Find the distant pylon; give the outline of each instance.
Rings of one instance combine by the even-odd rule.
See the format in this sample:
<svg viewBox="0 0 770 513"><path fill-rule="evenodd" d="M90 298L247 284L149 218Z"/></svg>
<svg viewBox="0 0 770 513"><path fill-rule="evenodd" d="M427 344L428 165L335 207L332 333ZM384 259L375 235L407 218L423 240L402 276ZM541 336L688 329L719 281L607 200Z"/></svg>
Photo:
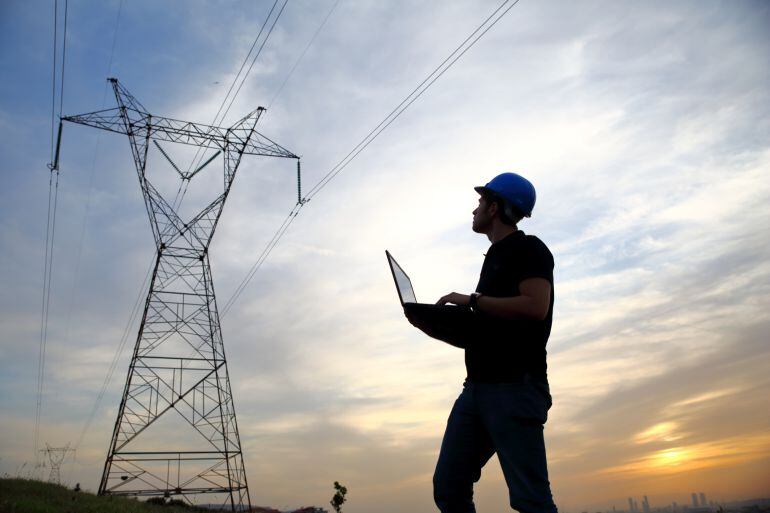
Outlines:
<svg viewBox="0 0 770 513"><path fill-rule="evenodd" d="M208 250L243 154L299 159L292 153L256 131L255 127L264 109L260 107L228 128L198 124L151 115L116 79L110 78L118 104L117 108L68 117L62 120L124 134L128 136L156 245L156 258L150 287L98 492L102 495L177 496L192 504L194 496L205 497L205 502L240 512L251 505L213 285ZM183 181L189 181L221 153L224 163L223 187L214 200L190 220L184 221L147 178L146 169L150 139ZM157 141L217 148L217 154L192 171L183 172Z"/></svg>
<svg viewBox="0 0 770 513"><path fill-rule="evenodd" d="M68 452L74 452L74 449L71 449L69 442L65 447L57 448L50 447L48 443L46 443L46 448L39 451L47 456L48 461L50 465L50 470L48 480L50 483L61 484L61 478L60 471L61 465L66 457Z"/></svg>

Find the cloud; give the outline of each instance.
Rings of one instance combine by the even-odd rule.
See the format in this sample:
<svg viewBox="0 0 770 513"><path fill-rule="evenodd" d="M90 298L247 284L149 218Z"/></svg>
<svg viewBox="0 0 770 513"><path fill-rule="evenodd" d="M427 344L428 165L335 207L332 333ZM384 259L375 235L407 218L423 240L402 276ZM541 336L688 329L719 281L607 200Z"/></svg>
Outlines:
<svg viewBox="0 0 770 513"><path fill-rule="evenodd" d="M686 364L653 370L645 379L635 378L626 385L617 385L582 404L565 416L552 419L551 451L555 454L555 481L571 494L581 495L577 488L592 478L607 485L625 480L630 494L635 484L665 475L696 476L713 467L744 467L754 461L766 461L770 443L767 437L767 419L755 416L756 409L767 409L767 398L759 393L770 384L764 372L770 356L764 337L770 324L763 322L743 326L726 326L720 335L720 348L713 352L695 356ZM568 424L563 432L559 423ZM582 468L580 475L575 473L575 468ZM583 493L585 502L591 499Z"/></svg>
<svg viewBox="0 0 770 513"><path fill-rule="evenodd" d="M388 247L408 270L421 301L474 288L488 241L469 230L476 195L471 188L504 170L531 176L539 191L535 215L521 227L542 237L556 255L556 316L548 355L555 406L546 429L554 487L561 509L601 504L647 489L672 495L687 482L685 468L728 495L768 489L752 477L767 469L767 394L768 263L768 132L767 6L637 5L594 3L519 4L433 87L308 204L221 323L254 503L278 505L324 504L335 479L351 488L350 504L363 511L431 510L430 478L446 416L465 373L460 351L420 336L403 319L383 253ZM125 138L69 125L65 126L43 433L49 439L77 439L119 342L152 255L153 243ZM304 192L321 178L427 74L480 18L476 3L387 5L342 2L258 128L302 157ZM2 470L12 470L22 459L10 444L29 430L38 347L42 270L50 84L18 58L9 69L28 79L3 83L0 149L6 156L0 200L1 332L0 384L14 393L3 395L4 429ZM112 70L152 113L210 123L269 7L194 3L182 13L160 4L125 5ZM296 201L296 164L286 160L244 158L210 253L220 310ZM224 124L270 99L332 3L293 4L289 5ZM100 108L109 48L115 5L73 13L65 111L84 112ZM128 363L122 360L72 470L82 482L98 480ZM50 50L40 22L30 11L1 36L41 64ZM492 462L478 489L480 508L495 509L506 502L503 480ZM188 214L203 206L221 177L217 161L187 194ZM173 172L153 147L148 173L172 197L178 186ZM164 144L174 160L188 164L195 152ZM726 468L735 477L733 493L715 478Z"/></svg>

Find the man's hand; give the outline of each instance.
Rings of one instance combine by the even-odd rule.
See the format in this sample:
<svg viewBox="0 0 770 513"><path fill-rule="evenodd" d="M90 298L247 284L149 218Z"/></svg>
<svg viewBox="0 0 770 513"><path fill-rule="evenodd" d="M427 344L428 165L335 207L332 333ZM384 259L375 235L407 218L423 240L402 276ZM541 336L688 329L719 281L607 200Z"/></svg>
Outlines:
<svg viewBox="0 0 770 513"><path fill-rule="evenodd" d="M444 305L448 303L460 306L469 306L470 302L470 296L465 294L461 294L456 292L452 292L444 296L439 299L436 303L436 305Z"/></svg>
<svg viewBox="0 0 770 513"><path fill-rule="evenodd" d="M407 308L405 304L404 309L404 311L405 315L411 324L416 327L422 329L421 322L420 324L419 320L418 316L414 315L414 314L411 309Z"/></svg>
<svg viewBox="0 0 770 513"><path fill-rule="evenodd" d="M405 315L411 324L422 331L430 336L432 336L431 326L423 319L418 315L415 314L413 310L409 307L409 303L404 306L404 311Z"/></svg>

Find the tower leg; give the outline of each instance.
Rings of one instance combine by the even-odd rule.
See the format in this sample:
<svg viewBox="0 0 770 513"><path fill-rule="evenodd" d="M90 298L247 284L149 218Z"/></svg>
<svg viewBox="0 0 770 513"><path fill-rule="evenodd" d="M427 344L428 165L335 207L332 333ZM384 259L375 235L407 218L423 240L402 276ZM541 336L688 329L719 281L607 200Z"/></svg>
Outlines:
<svg viewBox="0 0 770 513"><path fill-rule="evenodd" d="M193 497L204 493L206 503L219 505L235 511L250 506L250 501L209 262L207 254L179 248L164 248L158 253L150 287L99 489L99 495L178 496L193 504Z"/></svg>

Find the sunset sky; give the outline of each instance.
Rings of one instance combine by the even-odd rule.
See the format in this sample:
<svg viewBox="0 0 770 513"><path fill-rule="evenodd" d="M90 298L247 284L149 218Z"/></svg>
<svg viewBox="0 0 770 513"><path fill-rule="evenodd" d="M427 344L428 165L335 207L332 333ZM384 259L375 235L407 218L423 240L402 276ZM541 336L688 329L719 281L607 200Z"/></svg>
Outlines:
<svg viewBox="0 0 770 513"><path fill-rule="evenodd" d="M431 479L447 416L464 380L463 352L418 333L403 317L383 251L389 248L412 278L418 299L428 303L451 291L472 292L489 242L470 230L476 186L507 170L530 177L539 194L533 216L519 225L548 244L555 257L555 313L547 360L554 403L544 432L556 505L568 513L627 507L627 497L647 495L653 507L688 502L691 491L719 501L770 495L770 3L763 1L521 1L305 208L221 323L253 504L287 509L311 504L328 508L335 479L350 489L345 512L433 512ZM96 491L139 323L128 326L128 341L92 424L83 430L117 349L154 253L153 241L126 137L76 125L64 127L40 440L59 447L83 439L61 476ZM495 0L417 1L290 0L223 125L228 126L259 105L269 107L257 128L301 157L306 191L330 170L500 4ZM25 474L32 465L50 151L53 4L48 1L0 1L0 173L0 473ZM116 76L152 114L210 124L273 2L125 0L120 1L70 1L63 114L76 114L116 106L105 77ZM220 309L232 295L297 199L294 161L247 157L241 165L210 252ZM475 496L479 512L506 510L508 493L495 458L485 468ZM201 208L211 200L203 186L190 191L184 208ZM174 195L174 176L156 153L149 162L170 173L158 182ZM286 83L281 85L332 7L328 20Z"/></svg>

